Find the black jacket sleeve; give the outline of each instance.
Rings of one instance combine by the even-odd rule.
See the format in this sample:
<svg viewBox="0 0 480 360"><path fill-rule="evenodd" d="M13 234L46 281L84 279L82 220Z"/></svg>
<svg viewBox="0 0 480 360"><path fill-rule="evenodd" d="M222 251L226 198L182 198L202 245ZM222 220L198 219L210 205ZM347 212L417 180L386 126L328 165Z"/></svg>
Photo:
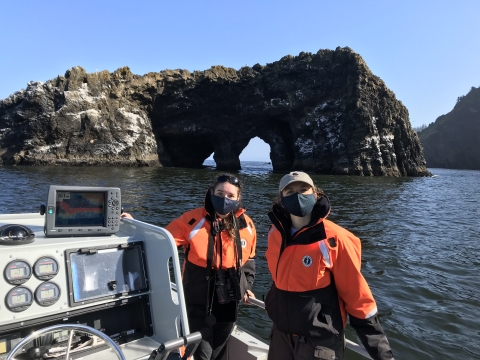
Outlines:
<svg viewBox="0 0 480 360"><path fill-rule="evenodd" d="M386 336L376 315L366 319L359 319L349 314L350 324L355 330L359 338L372 359L377 360L390 360L395 359Z"/></svg>
<svg viewBox="0 0 480 360"><path fill-rule="evenodd" d="M256 269L255 259L248 259L245 263L241 268L242 272L245 276L246 282L245 286L245 290L252 290L252 286L254 281Z"/></svg>

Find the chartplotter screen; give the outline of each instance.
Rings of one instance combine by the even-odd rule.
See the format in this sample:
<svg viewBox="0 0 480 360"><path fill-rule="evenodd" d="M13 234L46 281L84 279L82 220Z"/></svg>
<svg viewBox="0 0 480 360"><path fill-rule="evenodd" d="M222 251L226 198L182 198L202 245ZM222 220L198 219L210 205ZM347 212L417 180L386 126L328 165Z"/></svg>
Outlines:
<svg viewBox="0 0 480 360"><path fill-rule="evenodd" d="M105 226L105 192L87 192L65 191L58 191L56 198L56 207L55 226L58 227L81 226Z"/></svg>

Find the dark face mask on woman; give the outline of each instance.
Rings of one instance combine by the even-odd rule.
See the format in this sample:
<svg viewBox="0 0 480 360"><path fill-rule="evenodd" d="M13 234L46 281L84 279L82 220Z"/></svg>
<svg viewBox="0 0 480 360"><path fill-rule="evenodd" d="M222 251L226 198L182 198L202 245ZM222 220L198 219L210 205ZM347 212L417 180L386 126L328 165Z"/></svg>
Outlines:
<svg viewBox="0 0 480 360"><path fill-rule="evenodd" d="M237 208L239 205L239 201L237 200L233 200L226 197L219 196L212 194L211 197L211 201L214 208L217 213L221 215L226 215Z"/></svg>
<svg viewBox="0 0 480 360"><path fill-rule="evenodd" d="M303 217L309 214L312 210L317 201L315 194L308 194L306 195L298 193L282 197L281 202L286 211L295 216L299 217Z"/></svg>

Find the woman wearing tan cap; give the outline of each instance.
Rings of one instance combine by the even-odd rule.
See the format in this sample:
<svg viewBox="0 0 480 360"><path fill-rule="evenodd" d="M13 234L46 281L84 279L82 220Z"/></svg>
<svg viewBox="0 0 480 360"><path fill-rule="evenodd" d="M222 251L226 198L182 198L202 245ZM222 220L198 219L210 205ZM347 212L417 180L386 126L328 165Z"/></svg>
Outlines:
<svg viewBox="0 0 480 360"><path fill-rule="evenodd" d="M265 304L267 312L273 323L268 360L311 360L343 360L345 348L344 331L348 315L350 324L356 331L365 348L374 360L390 360L394 358L386 336L378 320L376 303L366 281L360 271L361 261L361 247L360 240L347 230L326 219L330 211L330 203L323 191L316 187L309 175L296 170L282 177L279 187L279 197L269 214L272 225L268 233L268 248L266 252L267 263L274 282L267 296Z"/></svg>

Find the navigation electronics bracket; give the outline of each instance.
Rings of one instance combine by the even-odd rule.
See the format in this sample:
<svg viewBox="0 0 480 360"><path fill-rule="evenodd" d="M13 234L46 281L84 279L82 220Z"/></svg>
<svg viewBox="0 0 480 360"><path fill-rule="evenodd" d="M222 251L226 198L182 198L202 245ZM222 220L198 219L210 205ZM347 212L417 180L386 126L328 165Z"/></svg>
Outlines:
<svg viewBox="0 0 480 360"><path fill-rule="evenodd" d="M48 237L91 236L106 235L110 235L119 231L121 210L121 193L119 188L107 187L86 187L50 185L48 193L47 204L41 206L40 213L45 215L44 233Z"/></svg>

